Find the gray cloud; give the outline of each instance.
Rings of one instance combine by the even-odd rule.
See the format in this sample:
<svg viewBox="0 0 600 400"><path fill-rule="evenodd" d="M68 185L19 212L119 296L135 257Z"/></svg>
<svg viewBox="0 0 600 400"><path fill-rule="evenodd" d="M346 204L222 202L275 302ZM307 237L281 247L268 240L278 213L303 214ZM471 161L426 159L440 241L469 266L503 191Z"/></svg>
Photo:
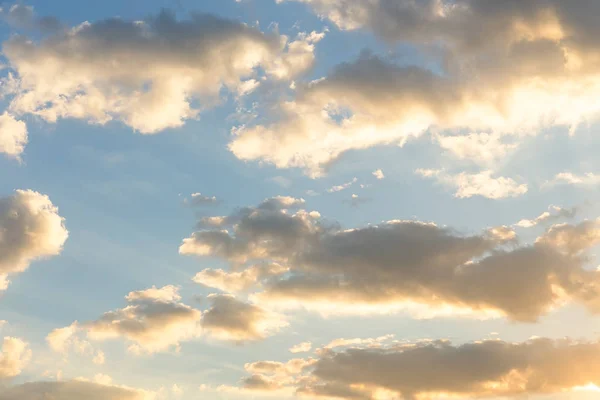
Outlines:
<svg viewBox="0 0 600 400"><path fill-rule="evenodd" d="M350 390L351 385L363 385L367 388L363 394L366 399L372 399L372 389L379 388L387 389L407 399L415 399L422 395L448 394L462 396L485 397L501 396L516 397L524 395L555 393L592 383L600 384L599 366L600 345L596 343L579 343L562 340L538 339L523 343L510 343L499 341L488 341L455 346L447 342L442 342L406 348L374 349L349 349L339 353L329 352L316 363L313 375L316 379L316 386L304 388L305 392L320 394L323 386L332 385Z"/></svg>
<svg viewBox="0 0 600 400"><path fill-rule="evenodd" d="M31 382L20 385L4 388L0 394L0 400L44 399L49 398L56 400L79 400L83 399L90 400L150 400L154 398L150 393L125 387L99 384L86 381L72 380L73 381L55 382Z"/></svg>
<svg viewBox="0 0 600 400"><path fill-rule="evenodd" d="M289 272L264 280L256 279L255 293L251 297L255 302L290 307L301 307L337 312L345 310L351 312L411 309L458 313L504 316L520 321L532 321L569 299L584 303L593 311L599 310L600 272L585 269L586 250L600 242L600 226L598 221L585 221L577 225L558 225L552 227L533 244L519 246L514 231L505 227L494 228L476 235L463 235L449 228L416 221L391 221L361 228L342 230L335 224L322 222L315 214L300 209L292 213L284 209L273 211L250 208L246 216L232 221L231 225L196 232L181 245L180 253L220 257L230 261L236 269L247 263L278 261L290 268Z"/></svg>
<svg viewBox="0 0 600 400"><path fill-rule="evenodd" d="M225 340L229 340L239 342L250 341L263 339L275 333L279 330L288 325L283 316L266 310L254 305L243 302L230 295L221 294L217 295L213 294L208 296L211 306L203 315L201 324L203 329L208 332L214 337Z"/></svg>
<svg viewBox="0 0 600 400"><path fill-rule="evenodd" d="M241 383L246 389L263 391L290 390L311 398L328 398L371 400L383 397L411 400L443 397L496 398L519 398L530 395L564 393L591 384L600 385L600 344L596 342L578 342L567 339L554 340L539 338L520 343L512 343L499 340L482 341L457 345L445 340L408 343L395 342L371 348L367 344L378 339L364 340L365 346L358 343L340 350L325 349L319 353L319 359L295 359L285 363L265 361L248 364L244 367L251 375ZM287 368L291 364L296 368Z"/></svg>

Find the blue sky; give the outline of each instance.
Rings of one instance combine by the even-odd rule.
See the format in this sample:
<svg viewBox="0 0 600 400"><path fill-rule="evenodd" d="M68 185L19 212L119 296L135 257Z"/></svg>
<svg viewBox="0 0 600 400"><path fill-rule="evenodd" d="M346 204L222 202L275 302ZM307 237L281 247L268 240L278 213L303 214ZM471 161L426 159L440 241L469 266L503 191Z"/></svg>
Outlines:
<svg viewBox="0 0 600 400"><path fill-rule="evenodd" d="M596 266L600 231L598 216L598 105L594 100L600 78L600 66L591 55L600 53L600 44L587 27L566 17L574 13L600 11L582 0L564 8L549 0L534 17L506 3L505 14L533 30L515 42L510 26L482 1L459 1L471 9L462 32L444 31L457 11L409 24L408 1L374 1L370 8L360 1L256 0L205 2L181 0L83 2L64 0L18 3L33 16L17 17L11 4L3 4L3 106L6 118L26 124L28 139L23 151L1 154L4 139L8 144L15 125L0 124L0 231L19 238L14 243L0 235L0 271L10 282L0 295L0 337L15 338L27 346L14 363L5 338L0 367L0 400L15 400L26 382L53 382L59 400L71 400L67 385L97 382L85 390L114 390L113 399L234 399L293 398L305 388L307 398L326 398L321 384L358 390L365 399L410 398L406 390L335 375L317 373L348 353L405 354L398 342L423 347L423 339L449 339L456 348L466 343L540 344L533 337L553 339L559 349L565 336L600 353ZM172 82L159 69L178 68L186 53L165 61L149 50L130 48L127 54L111 51L121 40L125 49L132 42L118 34L105 47L90 31L88 37L71 29L87 21L92 28L116 16L133 27L132 21L151 21L166 7L178 24L197 12L230 19L236 27L223 39L198 23L203 32L194 38L204 47L242 39L219 53L232 63L267 46L269 52L237 80L257 79L258 89L240 96L224 74L215 100L203 92L204 74L218 77L228 63L200 53L185 69L197 82L185 88L186 101L203 109L195 117L181 116L145 135L124 106L148 85L157 93L159 106L144 115L168 113L168 92L160 93L159 81ZM422 237L413 245L436 260L452 259L436 234L454 243L468 236L487 243L485 251L474 251L462 267L524 248L564 260L570 278L587 287L579 289L553 282L562 291L527 321L520 319L509 298L539 298L537 281L527 281L536 258L517 268L515 260L493 262L496 268L522 272L523 278L498 273L498 300L470 300L471 285L448 294L418 273L394 270L428 270L402 241ZM542 399L587 399L594 390L570 391L574 386L600 385L600 376L592 374L536 389L486 391L470 381L456 383L459 390L423 386L416 395L509 398L525 394ZM9 221L29 206L19 189L48 197L62 221L69 238L47 251L34 246L48 232L32 233L38 225L17 226ZM199 271L221 269L230 274L274 262L289 268L285 274L256 279L248 290L235 291L191 280ZM532 68L512 69L504 64L518 45L540 40L576 58L579 66L546 72L546 53L515 59ZM308 367L297 375L258 374L247 364L267 360L283 363L301 357ZM302 307L284 308L270 291L295 279L314 283L308 294L285 293ZM498 41L485 36L488 48L459 42L473 34L471 20L496 21ZM293 50L265 44L274 30L278 40L301 41L310 65L296 65L298 58L276 64ZM134 64L139 71L95 71L91 54ZM163 322L149 323L150 310L160 305L187 315ZM262 210L260 202L279 196L305 200L301 204ZM366 291L336 297L336 286L315 285L332 278ZM237 252L193 232L215 234L226 228L228 240L243 249ZM322 348L339 338L372 338L371 347L359 342L324 352ZM94 101L111 101L113 94L123 97L105 110L111 121L100 121L94 113ZM173 287L179 294L162 301L141 290ZM74 332L53 349L51 332L73 326ZM407 234L361 243L368 232L394 233L396 228ZM44 32L38 16L56 17L64 27ZM231 225L201 225L204 217L232 215ZM51 120L43 112L57 112L59 99L68 99L66 116ZM400 277L395 286L368 280L379 273ZM127 306L140 307L136 317L104 314ZM218 199L212 204L192 205L194 192ZM435 223L435 233L421 233L411 222ZM289 349L302 342L312 343L311 351L293 355ZM593 369L595 365L573 356L571 368ZM85 47L57 47L71 34ZM416 295L402 283L411 279L428 294ZM428 316L409 311L406 300L428 309ZM259 389L243 380L253 373L265 381ZM299 224L312 233L284 232L288 224ZM506 241L489 230L503 226L512 236ZM40 96L37 108L18 101L25 96ZM357 241L344 247L348 229L356 229ZM143 335L127 329L127 322L145 325ZM534 219L548 211L535 227L517 223ZM238 33L241 22L250 26L254 36ZM432 0L413 6L431 13ZM271 70L282 64L288 69L282 78ZM229 147L239 138L250 139L235 150ZM248 226L256 216L267 228ZM19 82L19 88L11 92L9 75ZM506 100L496 110L489 98ZM33 49L14 38L31 38ZM339 114L324 122L318 119L329 112ZM187 237L193 245L186 252L181 244ZM270 217L287 221L272 228ZM490 56L498 71L481 61ZM468 138L443 145L443 138ZM235 304L221 310L218 305L233 299ZM493 369L492 359L475 360ZM356 248L349 260L341 250ZM441 317L442 306L457 307ZM134 291L144 299L125 300ZM554 281L561 268L547 272ZM208 322L211 309L217 317L213 325ZM590 39L590 49L582 51L584 39ZM136 72L146 81L137 88ZM552 36L557 24L564 37ZM47 83L54 97L44 98ZM423 78L412 67L433 76ZM318 211L319 218L301 212ZM491 319L484 312L500 313Z"/></svg>

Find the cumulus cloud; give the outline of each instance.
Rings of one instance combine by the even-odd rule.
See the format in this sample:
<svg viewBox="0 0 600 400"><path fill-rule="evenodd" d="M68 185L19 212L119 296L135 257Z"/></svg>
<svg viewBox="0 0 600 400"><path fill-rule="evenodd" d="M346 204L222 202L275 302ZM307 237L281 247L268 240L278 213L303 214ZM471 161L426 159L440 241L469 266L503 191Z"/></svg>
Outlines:
<svg viewBox="0 0 600 400"><path fill-rule="evenodd" d="M20 339L11 337L4 337L2 346L0 350L0 380L8 378L12 378L21 374L22 370L29 364L32 354L27 343Z"/></svg>
<svg viewBox="0 0 600 400"><path fill-rule="evenodd" d="M385 178L385 176L382 170L383 169L378 169L373 172L372 173L373 177L374 175L376 179L381 180Z"/></svg>
<svg viewBox="0 0 600 400"><path fill-rule="evenodd" d="M441 137L466 131L470 148L482 147L493 151L480 153L484 159L496 158L512 148L503 146L502 152L493 145L498 135L534 134L549 126L565 126L573 131L580 122L596 118L600 109L596 100L600 91L600 44L597 27L588 16L600 12L597 3L589 0L566 2L558 0L539 1L407 0L394 1L382 0L298 0L306 3L343 30L368 29L388 41L410 44L427 57L427 64L433 67L400 65L371 54L363 54L356 60L340 64L324 78L314 82L297 84L297 96L290 100L282 100L277 114L270 123L263 123L237 130L230 148L241 159L267 161L281 168L301 167L314 177L322 174L324 168L346 151L368 148L377 145L400 144L427 131L437 131ZM439 141L446 148L458 149L457 138ZM457 155L464 156L472 151L460 150Z"/></svg>
<svg viewBox="0 0 600 400"><path fill-rule="evenodd" d="M243 218L234 219L230 225L197 231L180 246L180 253L221 257L241 272L246 264L280 262L290 270L261 282L249 296L253 303L270 307L303 308L328 313L390 312L404 310L422 316L445 314L490 317L504 316L517 321L532 321L568 300L580 302L596 313L600 309L598 292L600 272L586 269L587 250L598 243L599 221L585 221L577 225L558 225L551 228L531 244L518 245L516 234L510 227L498 227L486 230L479 234L464 235L450 228L417 221L391 221L354 229L342 229L334 222L324 222L301 209L290 212L286 209L268 210L250 207Z"/></svg>
<svg viewBox="0 0 600 400"><path fill-rule="evenodd" d="M516 398L532 395L564 393L571 393L582 388L600 384L599 365L600 345L596 342L579 342L566 339L555 340L539 338L519 343L511 343L498 340L481 341L457 345L445 340L404 343L393 342L375 347L371 346L375 339L363 343L349 344L338 350L331 348L320 353L318 359L294 359L287 363L264 361L246 364L245 369L251 375L242 382L244 388L270 392L288 390L312 398L365 400L378 398L425 399L452 397L485 398L489 397Z"/></svg>
<svg viewBox="0 0 600 400"><path fill-rule="evenodd" d="M169 285L161 288L154 287L144 290L131 292L126 297L128 305L124 308L104 313L98 320L82 323L75 322L71 326L53 330L47 337L48 344L54 351L65 354L71 351L89 356L95 364L103 364L105 357L103 352L93 348L90 342L83 337L84 334L90 341L102 341L110 339L123 338L129 342L128 351L134 354L148 354L165 351L175 348L177 351L182 343L202 336L219 340L239 342L260 340L272 335L288 324L282 315L242 301L229 294L212 294L208 296L209 306L203 312L182 303L178 287Z"/></svg>
<svg viewBox="0 0 600 400"><path fill-rule="evenodd" d="M312 343L310 342L303 342L293 346L288 350L292 353L297 354L295 353L300 353L309 352L312 348Z"/></svg>
<svg viewBox="0 0 600 400"><path fill-rule="evenodd" d="M188 20L177 20L172 12L164 11L158 15L139 21L128 21L116 18L84 23L69 28L65 27L46 33L38 41L24 35L15 35L3 43L3 51L12 73L5 85L5 94L12 96L8 111L15 115L32 114L52 123L62 118L76 118L99 125L115 119L144 134L151 134L170 128L181 127L188 119L196 119L200 113L220 102L219 94L223 88L239 95L250 92L258 83L257 78L267 76L276 79L287 79L303 73L312 66L314 45L320 38L319 34L303 34L291 42L288 37L276 33L266 34L243 23L206 14L192 14ZM34 17L28 20L37 25Z"/></svg>
<svg viewBox="0 0 600 400"><path fill-rule="evenodd" d="M210 334L210 336L223 340L240 342L249 341L260 340L272 335L277 332L282 328L288 325L283 316L279 314L266 310L258 306L240 301L231 295L221 294L213 294L208 296L211 306L204 314L202 318L202 328Z"/></svg>
<svg viewBox="0 0 600 400"><path fill-rule="evenodd" d="M146 290L132 292L125 298L129 304L127 307L105 313L98 320L84 324L89 337L94 340L101 340L121 337L125 338L133 343L131 351L153 352L164 351L173 346L178 346L181 341L188 340L198 335L197 324L201 317L201 312L181 302L181 297L178 293L178 288L171 286L160 288L154 287Z"/></svg>
<svg viewBox="0 0 600 400"><path fill-rule="evenodd" d="M98 383L82 380L69 380L71 381L47 382L31 382L10 387L4 388L0 394L0 400L11 400L34 399L50 398L54 400L78 400L82 399L91 400L154 400L155 396L153 393L137 389L114 385Z"/></svg>
<svg viewBox="0 0 600 400"><path fill-rule="evenodd" d="M34 260L58 255L62 250L64 244L68 237L68 232L64 225L64 218L58 214L58 209L47 196L31 190L17 190L13 195L0 198L0 257L0 287L6 288L8 275L19 273L27 269Z"/></svg>
<svg viewBox="0 0 600 400"><path fill-rule="evenodd" d="M276 260L276 253L280 253L283 260L294 247L299 245L298 240L304 238L310 238L317 228L313 222L319 218L318 213L308 212L301 209L293 213L289 210L298 209L305 201L288 197L275 197L264 201L256 207L246 207L228 216L206 218L201 221L200 227L212 226L218 229L204 229L193 233L191 237L185 239L179 249L180 254L191 255L212 255L219 256L238 263L244 263L250 259L259 257L268 254ZM229 232L222 228L234 226L235 238L231 237Z"/></svg>
<svg viewBox="0 0 600 400"><path fill-rule="evenodd" d="M26 123L17 120L11 115L5 112L0 115L0 153L3 153L10 157L17 158L17 160L22 152L23 152L28 141L28 135Z"/></svg>
<svg viewBox="0 0 600 400"><path fill-rule="evenodd" d="M544 236L538 238L537 242L549 245L568 254L578 254L600 243L600 220L588 220L576 225L562 224L558 224L551 227Z"/></svg>
<svg viewBox="0 0 600 400"><path fill-rule="evenodd" d="M182 301L177 288L171 285L160 288L153 287L149 289L129 293L126 299L128 303L126 307L105 313L97 320L84 323L75 323L68 327L55 330L48 335L47 340L52 349L59 352L64 352L73 347L87 353L90 344L76 335L80 333L85 333L89 339L95 341L119 338L127 339L131 344L129 350L134 353L151 353L165 351L172 347L177 347L183 341L189 340L199 335L198 323L202 317L202 312L180 302Z"/></svg>
<svg viewBox="0 0 600 400"><path fill-rule="evenodd" d="M316 396L327 395L331 388L343 389L347 393L339 398L371 398L379 391L385 391L405 399L428 398L442 396L494 397L504 396L517 398L524 395L547 394L569 391L578 386L600 383L600 377L597 372L600 347L598 343L580 343L562 340L537 339L523 343L510 343L499 341L486 341L455 346L444 341L407 347L376 349L353 348L338 352L325 353L313 368L312 379L299 391Z"/></svg>
<svg viewBox="0 0 600 400"><path fill-rule="evenodd" d="M465 172L455 175L448 174L441 170L435 170L419 169L415 172L423 177L436 179L441 184L456 188L455 197L460 198L469 198L475 196L480 196L492 199L499 199L513 197L517 197L527 193L528 189L527 184L520 184L511 178L503 177L493 177L493 171L489 170L474 174L465 173Z"/></svg>

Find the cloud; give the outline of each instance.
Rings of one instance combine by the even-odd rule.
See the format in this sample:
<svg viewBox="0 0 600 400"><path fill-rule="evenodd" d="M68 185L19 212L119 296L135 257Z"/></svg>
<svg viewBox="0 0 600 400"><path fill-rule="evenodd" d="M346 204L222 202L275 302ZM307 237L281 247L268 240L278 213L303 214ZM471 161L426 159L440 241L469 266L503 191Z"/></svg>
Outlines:
<svg viewBox="0 0 600 400"><path fill-rule="evenodd" d="M20 339L11 337L4 337L2 346L0 350L0 380L11 378L20 375L23 369L29 364L32 353L27 343Z"/></svg>
<svg viewBox="0 0 600 400"><path fill-rule="evenodd" d="M302 209L291 212L285 209L267 210L249 206L243 218L233 219L230 225L198 231L184 241L180 248L182 254L219 257L228 261L242 277L244 265L277 262L289 268L287 273L258 282L250 296L251 302L270 308L303 308L324 313L388 313L394 311L407 311L422 318L437 315L471 316L484 318L505 316L516 321L533 321L569 300L582 303L594 312L600 311L600 272L586 269L588 249L598 244L599 221L585 221L576 225L559 225L552 227L531 244L519 244L515 233L510 227L496 227L477 234L465 235L450 228L424 222L398 220L352 229L342 229L333 221L324 222Z"/></svg>
<svg viewBox="0 0 600 400"><path fill-rule="evenodd" d="M79 324L76 322L67 327L55 329L47 335L46 340L49 346L54 352L66 354L70 348L74 348L77 352L82 354L92 350L89 342L82 340L75 336L79 329Z"/></svg>
<svg viewBox="0 0 600 400"><path fill-rule="evenodd" d="M61 23L56 18L50 17L43 17L39 18L35 15L33 7L20 4L15 4L9 7L0 7L0 17L10 25L19 29L34 30L38 30L46 33L55 31L61 28Z"/></svg>
<svg viewBox="0 0 600 400"><path fill-rule="evenodd" d="M17 190L13 195L0 198L0 244L0 281L4 282L0 286L4 288L8 285L6 276L22 272L28 268L31 262L38 259L45 258L57 255L61 252L64 244L68 237L68 232L64 225L64 218L58 214L58 209L47 196L31 190Z"/></svg>
<svg viewBox="0 0 600 400"><path fill-rule="evenodd" d="M446 340L424 340L411 343L396 341L372 347L378 339L365 339L363 343L347 344L341 349L330 348L321 352L318 359L295 359L285 363L270 361L261 361L244 365L250 376L242 381L243 388L271 392L294 391L298 394L309 398L366 400L373 399L427 399L453 397L485 398L490 397L514 398L561 393L570 394L583 388L600 385L599 365L600 345L596 342L579 342L567 339L553 339L537 338L525 342L511 343L498 340L480 341L456 345Z"/></svg>
<svg viewBox="0 0 600 400"><path fill-rule="evenodd" d="M240 342L249 341L260 340L272 335L288 325L283 316L266 310L255 305L242 302L231 295L221 294L212 294L208 296L211 306L204 314L202 318L202 328L209 333L210 336L223 340Z"/></svg>
<svg viewBox="0 0 600 400"><path fill-rule="evenodd" d="M289 209L296 209L304 204L304 200L281 196L267 199L256 207L246 207L228 216L203 219L200 224L201 228L213 226L214 228L235 227L236 237L232 238L227 230L219 229L204 229L193 233L191 237L184 239L179 249L180 254L191 255L215 255L239 263L244 263L250 259L269 254L277 262L276 253L281 253L282 258L286 257L293 247L299 245L298 240L311 237L311 233L317 229L313 222L319 218L318 213L311 213L301 210L291 214Z"/></svg>
<svg viewBox="0 0 600 400"><path fill-rule="evenodd" d="M533 220L527 219L523 219L514 225L523 228L529 228L539 225L537 224L545 223L558 220L563 218L570 219L574 218L578 212L580 208L575 207L568 209L563 208L556 206L550 206L549 209L550 211L545 211ZM549 212L552 211L553 213Z"/></svg>
<svg viewBox="0 0 600 400"><path fill-rule="evenodd" d="M228 272L221 269L205 269L194 276L193 281L204 286L221 290L221 291L235 293L247 291L260 285L262 281L275 276L280 275L288 271L288 268L273 262L272 264L255 265L247 268L239 272Z"/></svg>
<svg viewBox="0 0 600 400"><path fill-rule="evenodd" d="M376 177L376 179L381 180L385 178L385 176L382 170L383 169L378 169L373 172L372 171L372 175Z"/></svg>
<svg viewBox="0 0 600 400"><path fill-rule="evenodd" d="M499 199L524 195L528 190L527 184L519 184L511 178L503 177L493 177L493 172L489 170L474 174L469 174L464 172L457 175L451 175L439 170L435 170L417 169L417 174L427 178L433 178L445 185L456 188L455 198L469 198L475 196L480 196L491 199Z"/></svg>
<svg viewBox="0 0 600 400"><path fill-rule="evenodd" d="M76 336L81 332L85 333L90 340L97 341L119 338L123 338L131 342L129 350L134 353L152 353L165 351L174 346L178 347L181 342L199 336L198 323L202 316L201 312L181 302L181 297L178 292L178 288L169 285L161 288L153 287L149 289L129 293L126 299L128 303L126 307L105 313L98 319L92 322L80 323L76 322L69 327L54 330L48 335L47 340L52 349L59 352L64 352L73 346L87 348L90 343ZM95 358L99 357L97 352Z"/></svg>
<svg viewBox="0 0 600 400"><path fill-rule="evenodd" d="M466 135L446 136L438 135L436 138L437 143L444 149L452 153L458 159L476 160L480 163L486 164L490 164L507 156L512 150L516 149L517 144L513 143L504 143L501 135L496 135L489 133L471 133Z"/></svg>
<svg viewBox="0 0 600 400"><path fill-rule="evenodd" d="M551 246L567 254L579 254L590 248L600 243L600 220L586 220L577 225L562 224L558 224L551 227L544 236L538 238L537 243L540 243Z"/></svg>
<svg viewBox="0 0 600 400"><path fill-rule="evenodd" d="M5 112L0 115L0 153L3 153L10 157L19 159L20 154L23 152L28 141L28 136L27 127L25 123L16 119L11 115Z"/></svg>
<svg viewBox="0 0 600 400"><path fill-rule="evenodd" d="M339 352L326 352L314 366L312 377L305 386L298 389L302 392L316 397L327 393L329 388L340 388L350 393L339 398L360 398L369 399L380 390L405 399L418 399L442 396L479 397L501 397L518 398L524 395L549 394L569 391L578 386L600 383L598 358L600 354L600 345L596 343L581 343L565 340L536 339L522 343L510 343L499 341L486 341L454 346L446 341L405 346L376 349L352 348ZM352 391L358 392L362 396L351 395Z"/></svg>
<svg viewBox="0 0 600 400"><path fill-rule="evenodd" d="M353 178L352 180L346 183L339 185L334 186L329 189L328 190L329 193L332 193L342 191L349 188L350 187L359 180L357 178Z"/></svg>
<svg viewBox="0 0 600 400"><path fill-rule="evenodd" d="M39 41L23 35L14 35L3 44L3 53L12 72L6 94L12 96L8 111L16 116L31 114L53 123L62 118L75 118L98 124L103 124L116 119L144 135L182 126L188 119L197 119L201 112L214 106L220 101L220 93L223 88L238 95L250 92L258 83L257 78L288 79L305 72L314 62L314 44L320 39L318 34L304 34L292 41L287 37L276 33L266 34L245 24L207 14L193 14L186 20L177 20L172 12L165 11L142 21L128 21L116 18L83 23L70 28L66 27L44 34Z"/></svg>
<svg viewBox="0 0 600 400"><path fill-rule="evenodd" d="M382 347L384 342L388 341L394 338L394 335L386 335L381 337L373 338L357 338L349 339L341 338L335 339L324 346L324 350L325 349L329 350L341 347L349 347L353 346L355 347L359 345L363 347L373 348Z"/></svg>
<svg viewBox="0 0 600 400"><path fill-rule="evenodd" d="M600 12L597 2L586 0L513 1L433 0L420 1L408 0L295 0L309 4L316 13L329 19L342 30L367 30L393 44L408 44L424 57L423 66L403 65L366 53L351 62L341 63L323 78L309 83L297 83L296 98L283 98L271 121L238 129L230 148L240 159L266 161L280 168L300 167L313 177L323 174L324 169L346 151L363 149L379 145L398 145L429 131L454 138L438 142L451 150L457 150L460 141L470 148L485 148L477 159L486 163L511 150L511 146L495 146L496 137L535 134L549 127L562 126L574 132L578 124L597 118L600 108L595 100L600 93L600 45L598 28L588 16ZM457 152L462 158L473 152L465 148ZM456 132L464 132L469 139L455 139Z"/></svg>
<svg viewBox="0 0 600 400"><path fill-rule="evenodd" d="M566 184L580 186L592 186L597 185L600 181L600 176L590 172L583 175L576 175L569 172L564 172L556 175L554 179L546 183L546 185Z"/></svg>
<svg viewBox="0 0 600 400"><path fill-rule="evenodd" d="M289 349L290 352L295 354L299 353L308 352L312 349L312 343L310 342L303 342L293 346Z"/></svg>
<svg viewBox="0 0 600 400"><path fill-rule="evenodd" d="M152 400L156 398L152 393L123 386L110 385L97 383L81 380L69 380L71 381L49 382L31 382L6 388L4 388L0 394L0 400L18 400L27 399L50 398L54 400L78 400L82 399L91 400Z"/></svg>
<svg viewBox="0 0 600 400"><path fill-rule="evenodd" d="M218 199L214 196L209 196L203 195L200 193L193 193L192 195L191 193L191 197L188 201L187 197L185 200L186 203L191 205L192 206L198 206L213 205L218 203Z"/></svg>

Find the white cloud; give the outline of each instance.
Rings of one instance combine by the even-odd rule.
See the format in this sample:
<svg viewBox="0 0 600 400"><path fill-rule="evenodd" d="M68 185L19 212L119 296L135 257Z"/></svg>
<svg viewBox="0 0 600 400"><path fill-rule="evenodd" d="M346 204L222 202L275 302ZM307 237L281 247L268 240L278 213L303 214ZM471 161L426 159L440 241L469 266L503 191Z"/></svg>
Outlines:
<svg viewBox="0 0 600 400"><path fill-rule="evenodd" d="M303 342L293 346L289 349L290 352L295 354L300 353L309 352L312 348L312 343L310 342Z"/></svg>
<svg viewBox="0 0 600 400"><path fill-rule="evenodd" d="M594 186L600 184L600 176L593 173L586 173L582 175L578 175L568 172L564 172L556 175L553 180L547 183L547 185L560 184L565 184L585 186Z"/></svg>
<svg viewBox="0 0 600 400"><path fill-rule="evenodd" d="M345 190L349 188L359 180L355 177L350 181L346 183L340 185L336 185L327 190L329 191L327 192L332 193L337 192Z"/></svg>
<svg viewBox="0 0 600 400"><path fill-rule="evenodd" d="M550 206L549 209L551 211L546 211L541 214L533 220L529 219L523 219L516 223L515 226L523 228L530 228L542 223L552 221L563 218L573 218L578 211L577 207L567 209L555 206Z"/></svg>
<svg viewBox="0 0 600 400"><path fill-rule="evenodd" d="M475 196L480 196L492 199L499 199L513 197L517 197L525 194L528 190L527 184L520 184L511 178L503 177L494 177L493 172L489 170L474 174L470 174L465 172L455 175L448 174L441 170L435 170L419 169L414 172L424 177L437 179L441 184L456 188L455 197L462 198L469 198Z"/></svg>
<svg viewBox="0 0 600 400"><path fill-rule="evenodd" d="M209 196L203 195L200 193L192 193L190 199L185 198L185 202L193 206L197 206L212 205L218 203L218 200L216 196Z"/></svg>
<svg viewBox="0 0 600 400"><path fill-rule="evenodd" d="M381 180L385 178L385 176L382 170L383 169L378 169L371 174L377 178L375 179Z"/></svg>
<svg viewBox="0 0 600 400"><path fill-rule="evenodd" d="M367 29L387 42L406 44L431 57L427 58L429 66L402 65L372 54L362 54L357 60L341 63L324 78L308 83L297 82L295 98L283 97L271 120L236 130L230 149L240 159L270 162L280 168L300 167L312 176L318 176L344 152L382 145L400 145L427 132L436 132L441 145L461 157L473 156L486 163L514 149L500 137L531 135L557 125L573 132L579 124L596 119L600 111L600 44L597 26L586 17L600 12L597 3L589 0L512 2L508 1L436 0L419 1L409 0L296 0L310 4L317 14L329 19L342 30ZM456 137L457 132L466 132L464 139Z"/></svg>
<svg viewBox="0 0 600 400"><path fill-rule="evenodd" d="M0 380L14 377L20 375L23 369L29 364L32 353L27 343L20 339L11 337L4 337L2 347L0 351Z"/></svg>
<svg viewBox="0 0 600 400"><path fill-rule="evenodd" d="M4 153L10 157L19 158L20 154L23 152L28 141L28 136L27 127L25 123L16 119L11 115L5 112L0 115L0 153Z"/></svg>
<svg viewBox="0 0 600 400"><path fill-rule="evenodd" d="M247 268L239 272L227 272L221 269L206 269L198 273L194 276L193 281L204 286L218 289L225 292L237 293L246 291L260 286L260 282L271 277L283 274L289 269L273 262L272 264L256 265Z"/></svg>
<svg viewBox="0 0 600 400"><path fill-rule="evenodd" d="M242 23L206 14L193 14L188 20L177 20L173 14L163 10L161 14L139 21L127 21L115 18L93 22L84 22L71 28L62 28L43 34L40 41L20 35L13 36L3 44L3 52L14 75L6 94L12 95L9 111L15 115L32 114L52 123L62 118L77 118L101 125L116 119L144 134L156 133L166 129L181 127L188 119L196 119L200 113L220 102L220 91L224 88L237 95L249 94L257 85L262 70L275 79L288 79L305 72L314 62L314 45L322 36L316 33L299 35L294 41L276 33L267 34Z"/></svg>
<svg viewBox="0 0 600 400"><path fill-rule="evenodd" d="M68 232L64 225L64 219L58 213L58 209L47 196L31 190L17 190L12 196L0 198L0 247L0 287L5 289L7 285L7 275L19 273L27 269L32 261L57 255L61 252L64 244L68 237Z"/></svg>
<svg viewBox="0 0 600 400"><path fill-rule="evenodd" d="M471 133L471 134L459 136L445 136L439 135L435 138L441 147L451 152L456 158L461 159L474 160L480 163L489 164L502 158L508 155L510 151L516 149L517 144L511 143L503 143L501 135L488 133Z"/></svg>

